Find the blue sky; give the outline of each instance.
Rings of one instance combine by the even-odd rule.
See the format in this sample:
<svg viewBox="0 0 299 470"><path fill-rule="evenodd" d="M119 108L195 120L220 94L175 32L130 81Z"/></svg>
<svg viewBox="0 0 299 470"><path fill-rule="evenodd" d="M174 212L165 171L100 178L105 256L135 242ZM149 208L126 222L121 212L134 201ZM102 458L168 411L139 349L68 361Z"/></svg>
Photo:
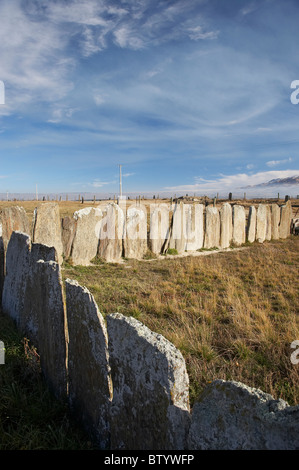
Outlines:
<svg viewBox="0 0 299 470"><path fill-rule="evenodd" d="M118 165L122 164L124 194L212 194L244 191L244 187L277 178L299 175L299 105L291 103L291 83L299 78L298 46L299 2L295 0L79 0L0 0L0 80L5 84L5 104L0 106L0 192L35 192L37 184L39 193L118 193Z"/></svg>

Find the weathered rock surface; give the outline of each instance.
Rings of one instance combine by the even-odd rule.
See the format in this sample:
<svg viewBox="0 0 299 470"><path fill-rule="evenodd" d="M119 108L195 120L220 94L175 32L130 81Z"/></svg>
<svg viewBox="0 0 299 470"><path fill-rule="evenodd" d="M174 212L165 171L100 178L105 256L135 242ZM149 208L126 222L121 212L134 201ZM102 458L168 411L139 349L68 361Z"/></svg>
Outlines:
<svg viewBox="0 0 299 470"><path fill-rule="evenodd" d="M126 258L141 259L143 258L147 251L147 212L145 207L136 207L132 206L127 209L125 225L124 248L124 255Z"/></svg>
<svg viewBox="0 0 299 470"><path fill-rule="evenodd" d="M71 256L72 247L74 238L75 237L77 221L72 217L67 216L62 219L62 236L63 254L66 260L67 259Z"/></svg>
<svg viewBox="0 0 299 470"><path fill-rule="evenodd" d="M247 240L251 243L253 243L255 241L256 237L256 214L257 212L255 206L250 206L249 209L248 219L247 226Z"/></svg>
<svg viewBox="0 0 299 470"><path fill-rule="evenodd" d="M274 400L272 396L261 391L236 382L226 382L222 380L215 380L211 385L207 386L202 395L200 401L195 404L192 411L192 418L188 441L188 450L290 450L299 449L299 407L289 407L287 403L281 400Z"/></svg>
<svg viewBox="0 0 299 470"><path fill-rule="evenodd" d="M37 320L38 328L38 352L40 356L41 369L50 388L58 399L65 399L67 392L66 361L66 324L64 302L62 287L62 281L60 267L59 263L52 261L47 261L37 260L36 282L39 287L37 291L41 296L37 301L37 305L41 305L41 309L37 312L38 316Z"/></svg>
<svg viewBox="0 0 299 470"><path fill-rule="evenodd" d="M291 226L291 222L293 214L292 207L290 201L286 201L288 202L286 204L281 206L281 212L279 230L279 238L284 239L290 236Z"/></svg>
<svg viewBox="0 0 299 470"><path fill-rule="evenodd" d="M220 217L218 207L208 206L206 207L205 226L204 248L220 248Z"/></svg>
<svg viewBox="0 0 299 470"><path fill-rule="evenodd" d="M99 228L99 235L98 256L108 262L120 262L122 258L123 254L124 223L124 213L121 207L114 203L109 203L104 210L101 222L98 222Z"/></svg>
<svg viewBox="0 0 299 470"><path fill-rule="evenodd" d="M227 248L230 246L232 239L232 209L230 204L228 203L224 203L221 208L219 212L220 216L220 247L223 248Z"/></svg>
<svg viewBox="0 0 299 470"><path fill-rule="evenodd" d="M110 417L110 407L112 396L112 387L108 354L108 341L106 327L104 320L93 297L87 289L81 286L75 281L68 279L65 281L66 291L66 306L69 341L68 348L69 403L72 410L83 424L85 428L96 440L101 449L109 449L110 441L110 431L109 427Z"/></svg>
<svg viewBox="0 0 299 470"><path fill-rule="evenodd" d="M149 247L154 254L159 254L165 252L166 245L170 235L170 229L169 206L166 204L156 204L151 206L150 219Z"/></svg>
<svg viewBox="0 0 299 470"><path fill-rule="evenodd" d="M246 219L245 210L243 206L238 205L234 205L233 208L233 231L232 240L234 244L238 246L244 244L246 240Z"/></svg>
<svg viewBox="0 0 299 470"><path fill-rule="evenodd" d="M279 233L280 215L280 207L276 204L271 204L271 234L273 239L279 239Z"/></svg>
<svg viewBox="0 0 299 470"><path fill-rule="evenodd" d="M7 248L6 255L6 275L4 281L2 300L2 305L3 311L13 318L19 327L20 317L23 311L24 305L24 300L26 284L29 269L31 242L30 236L21 232L15 231L11 235Z"/></svg>
<svg viewBox="0 0 299 470"><path fill-rule="evenodd" d="M267 224L267 209L265 204L259 204L257 209L256 226L256 239L259 243L263 243L264 242L266 238Z"/></svg>
<svg viewBox="0 0 299 470"><path fill-rule="evenodd" d="M203 218L203 204L195 204L193 205L189 204L185 204L184 211L184 217L183 222L185 230L184 236L186 241L185 248L186 251L189 251L201 249L203 246L204 233Z"/></svg>
<svg viewBox="0 0 299 470"><path fill-rule="evenodd" d="M186 433L189 425L189 381L184 360L180 352L168 341L160 335L154 333L136 319L116 313L107 316L107 324L109 343L109 352L113 386L113 398L111 410L111 449L156 449L180 450L185 448Z"/></svg>
<svg viewBox="0 0 299 470"><path fill-rule="evenodd" d="M41 204L35 209L33 217L33 233L32 238L33 242L55 247L57 254L59 263L62 264L63 260L63 253L62 232L59 205L55 203L48 202Z"/></svg>
<svg viewBox="0 0 299 470"><path fill-rule="evenodd" d="M167 248L178 250L176 251L180 254L184 252L186 248L186 244L184 224L184 203L180 201L180 202L175 204L173 210L171 226L169 243Z"/></svg>
<svg viewBox="0 0 299 470"><path fill-rule="evenodd" d="M270 205L266 205L266 229L265 240L266 240L270 241L272 237L272 222L271 209Z"/></svg>
<svg viewBox="0 0 299 470"><path fill-rule="evenodd" d="M32 243L29 257L28 270L26 276L23 307L20 315L19 328L28 339L39 349L39 343L38 345L39 338L38 334L39 330L38 319L43 307L44 298L43 285L40 281L39 270L38 271L39 265L36 263L40 260L47 261L53 261L58 262L58 259L56 251L54 247L49 247L45 245L37 243Z"/></svg>
<svg viewBox="0 0 299 470"><path fill-rule="evenodd" d="M30 235L31 231L29 220L25 210L23 207L15 206L4 208L0 211L0 299L2 295L5 271L5 257L7 248L11 235L13 231L18 231Z"/></svg>
<svg viewBox="0 0 299 470"><path fill-rule="evenodd" d="M75 212L73 216L77 224L72 246L71 258L74 265L80 265L87 266L91 264L91 260L96 257L98 252L99 238L99 222L101 222L103 215L102 210L99 208L88 207Z"/></svg>
<svg viewBox="0 0 299 470"><path fill-rule="evenodd" d="M31 236L31 229L28 217L24 208L17 206L10 207L4 208L0 211L0 222L2 226L2 236L5 253L12 233L14 231L21 232L30 236Z"/></svg>

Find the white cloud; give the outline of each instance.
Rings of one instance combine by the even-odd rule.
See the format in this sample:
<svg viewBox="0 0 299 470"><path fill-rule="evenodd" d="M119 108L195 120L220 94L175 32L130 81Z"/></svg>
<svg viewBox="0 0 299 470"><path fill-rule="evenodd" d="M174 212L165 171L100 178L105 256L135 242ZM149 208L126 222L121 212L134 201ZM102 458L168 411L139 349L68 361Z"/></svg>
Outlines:
<svg viewBox="0 0 299 470"><path fill-rule="evenodd" d="M260 172L253 174L242 173L231 175L220 175L213 180L206 180L202 178L195 178L195 183L193 184L181 185L169 187L163 188L168 191L179 192L188 192L214 193L222 191L229 192L235 190L243 191L246 186L252 186L270 181L271 179L285 178L299 175L299 169L297 170L273 171Z"/></svg>
<svg viewBox="0 0 299 470"><path fill-rule="evenodd" d="M294 160L290 157L291 158L280 160L274 160L266 162L266 164L267 166L272 167L283 164L288 163L293 161Z"/></svg>

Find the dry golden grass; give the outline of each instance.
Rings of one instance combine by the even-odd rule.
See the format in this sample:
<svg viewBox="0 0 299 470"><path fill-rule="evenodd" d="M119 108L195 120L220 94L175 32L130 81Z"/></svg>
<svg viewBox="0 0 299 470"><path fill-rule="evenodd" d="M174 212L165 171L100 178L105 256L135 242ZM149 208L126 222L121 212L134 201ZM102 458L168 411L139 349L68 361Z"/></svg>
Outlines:
<svg viewBox="0 0 299 470"><path fill-rule="evenodd" d="M63 269L63 276L75 279L91 291L103 315L118 312L136 317L154 331L163 335L175 345L185 357L190 379L191 404L207 383L217 378L240 381L250 386L259 388L277 398L283 398L291 404L299 404L299 366L291 363L290 356L293 351L290 347L291 342L299 338L299 297L298 293L299 237L286 240L252 245L244 250L212 254L208 256L191 257L146 261L127 260L124 264L107 264L99 261L92 267L74 267L66 264Z"/></svg>

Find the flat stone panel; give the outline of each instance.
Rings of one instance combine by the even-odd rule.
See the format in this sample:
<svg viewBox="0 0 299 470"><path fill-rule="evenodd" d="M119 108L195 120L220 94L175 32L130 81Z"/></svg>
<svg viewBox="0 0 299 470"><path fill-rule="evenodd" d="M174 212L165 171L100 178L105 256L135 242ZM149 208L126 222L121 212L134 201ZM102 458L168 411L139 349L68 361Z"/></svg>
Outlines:
<svg viewBox="0 0 299 470"><path fill-rule="evenodd" d="M109 343L109 353L113 385L113 398L111 412L111 449L144 449L153 450L162 449L175 450L184 449L186 444L186 434L189 424L189 381L184 360L180 352L168 341L162 336L153 332L136 319L116 313L107 316L107 324Z"/></svg>

